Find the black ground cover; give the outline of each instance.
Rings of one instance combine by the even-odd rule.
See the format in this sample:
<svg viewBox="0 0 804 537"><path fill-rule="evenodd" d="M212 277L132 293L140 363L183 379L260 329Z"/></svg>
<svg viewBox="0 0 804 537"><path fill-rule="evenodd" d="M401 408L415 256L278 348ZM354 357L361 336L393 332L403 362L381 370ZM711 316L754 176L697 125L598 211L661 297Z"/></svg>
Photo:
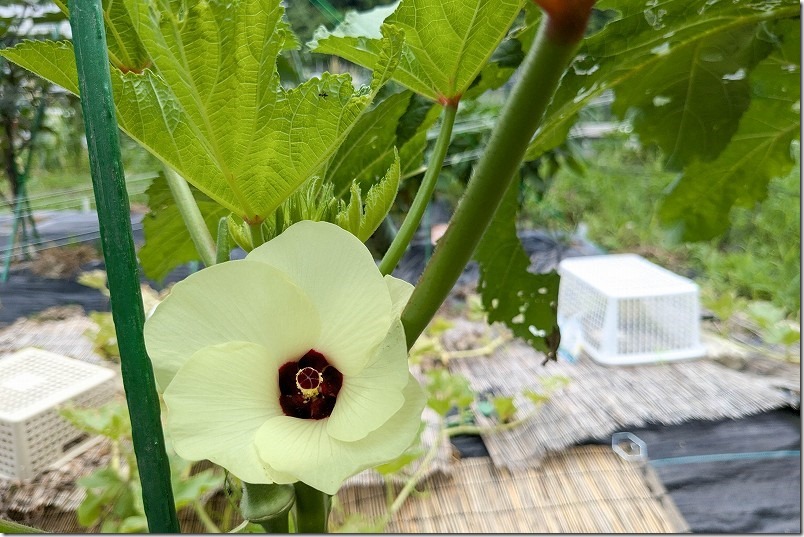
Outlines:
<svg viewBox="0 0 804 537"><path fill-rule="evenodd" d="M693 421L671 426L656 425L630 431L647 443L649 460L693 531L703 533L801 533L801 422L799 409L785 408L735 420L711 421Z"/></svg>

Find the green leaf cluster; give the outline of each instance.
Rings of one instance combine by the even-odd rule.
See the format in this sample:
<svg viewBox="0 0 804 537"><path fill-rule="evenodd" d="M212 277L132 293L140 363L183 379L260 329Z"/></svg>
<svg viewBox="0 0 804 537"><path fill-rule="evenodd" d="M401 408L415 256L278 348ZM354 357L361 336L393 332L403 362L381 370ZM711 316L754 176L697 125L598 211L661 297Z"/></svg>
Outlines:
<svg viewBox="0 0 804 537"><path fill-rule="evenodd" d="M780 344L787 347L799 341L801 337L800 332L800 327L796 324L786 319L784 310L767 301L756 301L749 304L747 310L748 316L760 327L760 335L767 343L774 344Z"/></svg>
<svg viewBox="0 0 804 537"><path fill-rule="evenodd" d="M427 380L425 387L427 394L427 405L444 418L452 409L456 409L459 415L467 412L475 397L468 380L463 376L452 374L444 368L440 368L427 371Z"/></svg>
<svg viewBox="0 0 804 537"><path fill-rule="evenodd" d="M282 50L296 45L295 39L282 18L283 10L278 0L216 0L183 4L142 0L124 0L125 14L115 7L115 16L106 17L107 32L120 37L112 40L112 85L119 127L210 198L248 222L258 223L272 213L292 192L324 167L398 63L402 44L402 34L389 28L380 41L371 86L354 90L350 76L323 74L287 91L280 84L275 58ZM77 79L71 43L27 42L1 53L8 59L77 94ZM140 59L144 50L149 66L143 70L114 61L123 51Z"/></svg>

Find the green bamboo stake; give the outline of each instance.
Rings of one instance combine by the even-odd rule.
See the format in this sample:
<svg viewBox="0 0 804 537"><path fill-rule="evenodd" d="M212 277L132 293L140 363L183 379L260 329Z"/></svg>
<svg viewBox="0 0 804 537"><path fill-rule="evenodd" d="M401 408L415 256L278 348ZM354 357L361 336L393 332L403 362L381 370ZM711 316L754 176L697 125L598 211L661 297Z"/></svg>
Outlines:
<svg viewBox="0 0 804 537"><path fill-rule="evenodd" d="M27 182L32 163L33 149L36 136L41 127L45 106L44 90L32 124L25 167L21 171L17 170L18 186L15 203L13 220L9 246L7 248L0 282L5 283L8 278L13 252L17 245L17 235L21 225L21 238L19 243L22 254L26 253L25 247L28 240L25 219L29 219L34 239L38 240L39 236L27 194ZM12 166L17 169L16 163L12 161ZM27 210L27 215L22 214Z"/></svg>
<svg viewBox="0 0 804 537"><path fill-rule="evenodd" d="M586 20L584 15L580 35L562 31L565 20L548 16L543 18L538 34L523 63L522 74L506 104L486 149L449 224L422 276L402 314L408 346L410 348L425 328L447 296L471 257L514 177L531 139L534 134L568 64L572 58L582 35ZM543 0L537 3L556 6L557 11L569 13L570 23L584 13L575 3L562 0ZM591 0L586 7L587 16L592 4Z"/></svg>
<svg viewBox="0 0 804 537"><path fill-rule="evenodd" d="M93 185L100 226L100 235L107 271L112 313L121 356L121 371L132 424L133 445L141 478L144 509L150 531L157 533L176 533L180 531L172 492L169 467L160 418L160 407L151 364L147 355L143 335L144 316L136 257L130 220L130 211L119 147L115 111L111 91L110 75L101 0L70 0L70 20L75 51L81 101L84 117Z"/></svg>

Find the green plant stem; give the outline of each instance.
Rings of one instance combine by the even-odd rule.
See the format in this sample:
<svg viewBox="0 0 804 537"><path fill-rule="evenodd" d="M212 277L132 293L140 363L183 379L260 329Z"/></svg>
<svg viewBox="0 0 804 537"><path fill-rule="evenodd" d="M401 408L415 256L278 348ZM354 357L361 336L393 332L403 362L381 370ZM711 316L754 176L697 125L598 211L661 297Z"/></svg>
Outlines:
<svg viewBox="0 0 804 537"><path fill-rule="evenodd" d="M491 354L498 348L513 338L510 334L505 334L495 338L495 339L483 346L477 348L464 350L450 351L442 351L441 354L442 360L447 361L451 359L460 359L481 356L486 356Z"/></svg>
<svg viewBox="0 0 804 537"><path fill-rule="evenodd" d="M269 520L256 523L264 529L266 533L277 534L285 534L290 533L290 528L289 521L290 513L287 513L282 516Z"/></svg>
<svg viewBox="0 0 804 537"><path fill-rule="evenodd" d="M249 228L252 248L256 248L265 243L265 238L263 232L262 226L262 222L257 223L248 223Z"/></svg>
<svg viewBox="0 0 804 537"><path fill-rule="evenodd" d="M7 534L27 534L46 533L45 531L32 527L16 523L12 521L0 519L0 533Z"/></svg>
<svg viewBox="0 0 804 537"><path fill-rule="evenodd" d="M101 4L101 0L71 0L70 17L82 109L84 118L93 187L100 226L100 237L106 265L113 317L120 350L121 372L132 425L132 441L141 477L143 505L150 531L156 533L176 533L180 531L171 484L171 476L160 417L160 405L151 364L146 352L143 334L144 315L128 200L118 138L118 129L111 89L110 71Z"/></svg>
<svg viewBox="0 0 804 537"><path fill-rule="evenodd" d="M221 530L228 532L231 528L233 521L233 517L234 511L231 503L227 501L224 507L223 512L221 516L220 523Z"/></svg>
<svg viewBox="0 0 804 537"><path fill-rule="evenodd" d="M445 438L445 434L440 434L425 455L416 471L410 478L390 506L384 518L384 524L389 523L394 514L399 510L410 495L419 481L426 471L430 464L437 455L440 448Z"/></svg>
<svg viewBox="0 0 804 537"><path fill-rule="evenodd" d="M307 485L302 482L296 482L294 486L296 493L296 531L299 533L328 533L328 522L331 505L331 497L327 494Z"/></svg>
<svg viewBox="0 0 804 537"><path fill-rule="evenodd" d="M164 173L170 190L182 218L188 230L194 245L205 266L211 266L215 264L217 247L207 227L196 201L186 180L165 164Z"/></svg>
<svg viewBox="0 0 804 537"><path fill-rule="evenodd" d="M197 499L193 502L193 508L199 519L202 523L208 533L222 533L221 529L216 525L210 517L201 501Z"/></svg>
<svg viewBox="0 0 804 537"><path fill-rule="evenodd" d="M445 439L460 435L492 434L513 429L523 424L536 415L538 408L521 419L491 427L462 426L443 428L441 433L425 455L416 471L410 478L393 502L388 502L389 506L387 513L383 518L383 524L387 525L393 516L401 507L410 495L421 478L437 455L439 449Z"/></svg>
<svg viewBox="0 0 804 537"><path fill-rule="evenodd" d="M557 87L565 69L575 52L578 43L560 43L549 38L546 30L548 17L544 17L533 45L523 63L522 74L505 106L487 147L477 166L458 207L411 297L402 315L409 349L423 331L452 288L471 257L514 177L528 146Z"/></svg>
<svg viewBox="0 0 804 537"><path fill-rule="evenodd" d="M468 425L461 425L447 429L447 433L449 437L460 435L469 435L492 434L511 430L522 425L534 417L538 412L538 406L537 409L529 413L520 419L488 427L483 427Z"/></svg>
<svg viewBox="0 0 804 537"><path fill-rule="evenodd" d="M439 135L435 143L434 151L419 189L409 210L399 230L379 266L380 272L384 275L390 274L398 264L414 235L435 189L438 178L450 143L458 105L454 103L444 107Z"/></svg>

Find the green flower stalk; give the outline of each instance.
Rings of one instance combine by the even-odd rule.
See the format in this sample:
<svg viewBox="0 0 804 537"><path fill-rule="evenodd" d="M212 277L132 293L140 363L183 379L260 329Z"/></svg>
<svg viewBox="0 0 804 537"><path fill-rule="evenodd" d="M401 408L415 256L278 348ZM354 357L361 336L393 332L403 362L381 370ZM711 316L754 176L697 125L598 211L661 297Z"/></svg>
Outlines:
<svg viewBox="0 0 804 537"><path fill-rule="evenodd" d="M326 494L334 495L347 477L401 455L416 436L425 399L417 380L409 373L405 337L399 315L413 288L407 282L380 274L367 248L353 235L330 223L303 221L292 226L276 238L253 250L245 259L221 263L205 269L178 283L145 324L146 344L167 409L167 431L178 454L188 460L208 459L222 466L243 481L252 484L285 484L301 482Z"/></svg>

